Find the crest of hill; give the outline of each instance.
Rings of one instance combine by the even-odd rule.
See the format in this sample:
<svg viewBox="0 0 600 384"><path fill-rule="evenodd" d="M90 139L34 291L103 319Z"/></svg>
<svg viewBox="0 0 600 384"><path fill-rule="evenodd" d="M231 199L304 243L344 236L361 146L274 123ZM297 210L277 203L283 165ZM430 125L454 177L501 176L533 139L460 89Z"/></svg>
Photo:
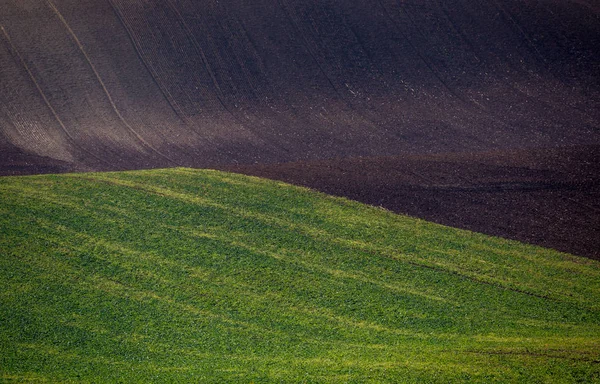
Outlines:
<svg viewBox="0 0 600 384"><path fill-rule="evenodd" d="M21 381L82 382L233 382L237 381L276 382L480 382L593 381L599 376L600 270L598 262L537 247L442 226L278 182L227 173L180 169L0 178L0 287L0 347L3 352L0 379Z"/></svg>

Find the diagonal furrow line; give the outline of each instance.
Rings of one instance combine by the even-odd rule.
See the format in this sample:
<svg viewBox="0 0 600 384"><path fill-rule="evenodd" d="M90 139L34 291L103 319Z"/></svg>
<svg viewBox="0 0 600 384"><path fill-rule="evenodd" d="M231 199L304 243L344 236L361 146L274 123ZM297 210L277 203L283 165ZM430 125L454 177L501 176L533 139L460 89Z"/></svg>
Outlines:
<svg viewBox="0 0 600 384"><path fill-rule="evenodd" d="M413 41L409 38L407 34L398 27L396 22L390 14L389 10L386 7L381 0L377 0L377 2L382 9L383 9L384 13L391 22L394 27L402 36L423 63L448 92L458 100L465 104L469 104L465 100L452 89L451 89L447 83L429 61L425 58L420 49L417 48ZM403 11L407 16L413 26L415 26L413 21L406 11ZM486 110L482 106L476 103L478 109Z"/></svg>
<svg viewBox="0 0 600 384"><path fill-rule="evenodd" d="M464 32L462 30L454 21L451 16L447 6L442 0L436 0L442 12L450 24L452 28L468 46L474 54L477 61L481 63L485 61L480 57L481 53L479 51ZM536 102L540 102L550 109L555 108L542 99L533 97L514 86L513 82L508 82L508 86L514 91L517 92L527 99ZM495 116L491 110L471 98L468 99L482 108L491 116ZM510 16L509 16L514 24L516 24L516 20ZM527 38L525 39L533 46L531 40ZM577 109L582 113L587 114L584 110ZM553 78L562 81L552 74L551 74ZM539 56L540 55L538 50L534 47ZM525 33L522 29L521 33ZM544 61L543 57L539 57Z"/></svg>
<svg viewBox="0 0 600 384"><path fill-rule="evenodd" d="M529 34L525 30L523 26L516 20L512 13L505 8L499 1L494 0L493 2L498 10L513 24L527 43L529 50L540 59L546 69L548 68L548 63L546 59L540 52L537 47L533 42Z"/></svg>
<svg viewBox="0 0 600 384"><path fill-rule="evenodd" d="M262 104L265 100L265 94L259 90L258 82L250 72L244 59L235 49L232 53L240 69L239 73L243 74L249 89L255 99ZM247 30L237 16L234 16L231 21L228 21L228 26L229 38L233 41L238 40L243 38L252 45L255 50L254 44L251 40ZM278 113L274 113L275 109L268 103L266 103L269 108L266 110L270 119L276 120L278 125L283 126L288 124ZM265 122L255 110L251 110L245 109L245 113L251 114L258 123L256 125L264 127L270 130ZM276 145L277 149L287 154L291 151L286 146L286 145ZM233 29L237 27L240 37L236 37ZM247 95L244 101L247 102L248 98ZM262 138L260 134L254 133L258 136ZM264 69L261 73L265 73ZM255 56L259 56L257 53Z"/></svg>
<svg viewBox="0 0 600 384"><path fill-rule="evenodd" d="M171 108L180 119L185 123L189 125L193 125L188 117L183 112L181 108L165 86L164 88L163 83L157 80L159 76L155 69L150 65L147 62L144 58L142 52L142 48L133 33L133 31L129 24L125 21L123 13L115 6L114 1L116 0L108 0L119 21L123 26L134 48L139 59L150 73L153 80L169 104Z"/></svg>
<svg viewBox="0 0 600 384"><path fill-rule="evenodd" d="M266 111L273 119L277 121L280 126L289 126L291 122L283 117L281 115L273 105L267 101L269 93L273 95L277 94L278 99L283 100L287 108L292 111L293 114L301 118L303 114L299 112L294 102L290 102L288 98L286 98L285 94L277 93L272 78L268 76L264 76L261 80L268 88L268 92L261 91L257 88L253 91L259 102L267 107ZM261 55L258 48L258 44L249 32L242 19L240 19L238 15L234 15L235 22L239 27L244 37L252 51L252 55L255 60L261 74L265 74L268 73L267 66L264 61L264 59ZM280 145L279 148L288 154L291 150L284 145ZM248 72L246 66L242 65L246 72ZM245 76L250 77L249 73ZM249 79L249 84L251 83Z"/></svg>
<svg viewBox="0 0 600 384"><path fill-rule="evenodd" d="M259 115L249 109L245 109L241 115L234 113L235 110L241 111L235 101L237 95L241 95L239 85L235 81L228 84L234 89L230 99L230 105L233 98L234 107L228 106L226 102L228 96L222 88L217 77L217 75L223 71L215 71L206 54L211 44L207 42L207 47L203 48L192 29L179 8L185 7L182 5L176 6L172 0L166 0L183 28L186 37L192 44L194 48L199 54L203 65L216 91L216 98L221 106L234 120L240 127L246 130L264 143L270 142L260 134L260 127L257 131L257 125L261 127L260 123L256 124L249 115L253 116L255 120L262 120ZM256 87L251 80L249 72L246 70L244 61L234 49L228 54L215 52L213 47L214 56L217 63L216 68L226 68L226 63L235 61L240 67L248 85L247 88L260 100ZM227 19L221 27L224 35L228 32L230 39L233 41L237 40L231 27L231 22ZM283 152L289 152L289 150L283 146L276 147ZM244 97L237 99L242 102ZM285 123L279 120L280 125ZM209 41L211 36L206 36ZM232 19L238 20L234 16ZM262 126L266 126L263 121ZM235 68L234 70L239 73Z"/></svg>
<svg viewBox="0 0 600 384"><path fill-rule="evenodd" d="M375 128L378 126L364 116L344 97L342 95L329 76L318 59L316 53L312 50L305 33L302 33L297 23L291 14L283 0L277 0L281 9L282 9L292 26L297 35L300 36L309 55L336 94L340 100L342 102L365 122Z"/></svg>
<svg viewBox="0 0 600 384"><path fill-rule="evenodd" d="M113 168L113 165L109 162L99 157L85 148L77 144L77 141L67 129L64 123L56 111L51 104L31 70L18 50L4 27L0 24L0 30L3 36L8 43L11 49L17 57L27 73L47 107L50 111L62 130L66 135L73 146L87 153L94 158L103 163L109 166L109 170Z"/></svg>
<svg viewBox="0 0 600 384"><path fill-rule="evenodd" d="M453 89L447 83L442 77L437 69L429 60L427 60L421 51L413 42L401 29L397 27L396 23L394 22L395 27L402 35L417 54L421 60L434 75L443 86L445 88L456 98L464 103L466 103L464 99ZM423 34L416 24L413 19L407 11L400 4L400 8L407 17L410 22L417 32L427 40L428 40ZM393 21L387 10L381 0L378 0L379 4L383 7L388 18ZM478 107L483 108L480 104L475 102Z"/></svg>
<svg viewBox="0 0 600 384"><path fill-rule="evenodd" d="M485 62L480 56L479 51L468 37L464 32L457 24L451 16L447 6L443 0L436 0L438 5L445 17L448 21L451 27L460 38L470 49L478 63Z"/></svg>
<svg viewBox="0 0 600 384"><path fill-rule="evenodd" d="M400 29L388 10L381 0L377 0L377 2L383 10L388 19L389 19L394 27L403 37L421 60L429 70L448 92L467 107L472 107L496 122L506 127L513 128L510 124L504 121L489 111L486 107L474 100L470 99L471 103L467 101L453 90L441 76L431 63L425 58L420 49L418 49L410 38ZM419 30L412 19L404 9L403 11L407 16L413 26L419 31Z"/></svg>
<svg viewBox="0 0 600 384"><path fill-rule="evenodd" d="M64 26L84 57L95 76L113 110L119 119L128 130L145 146L153 151L173 164L177 165L177 162L172 159L157 149L149 143L136 131L131 126L124 118L118 109L105 84L77 36L70 27L67 22L51 0L46 0L47 4L52 10Z"/></svg>
<svg viewBox="0 0 600 384"><path fill-rule="evenodd" d="M174 11L190 40L200 55L202 62L217 92L217 98L219 102L228 114L232 116L235 121L242 127L246 126L245 122L241 121L239 117L231 111L225 102L225 96L221 88L214 72L212 69L204 51L181 13L172 2L171 0L166 0L166 1L170 8Z"/></svg>
<svg viewBox="0 0 600 384"><path fill-rule="evenodd" d="M181 104L172 94L165 82L161 77L159 70L163 70L158 63L159 71L153 64L149 62L144 48L139 35L136 35L134 27L123 10L118 5L117 0L108 0L119 21L123 26L131 41L134 49L143 64L148 70L153 81L157 86L169 105L176 115L184 124L188 130L199 137L212 148L217 152L224 153L224 151L210 138L198 131L196 124L184 110Z"/></svg>

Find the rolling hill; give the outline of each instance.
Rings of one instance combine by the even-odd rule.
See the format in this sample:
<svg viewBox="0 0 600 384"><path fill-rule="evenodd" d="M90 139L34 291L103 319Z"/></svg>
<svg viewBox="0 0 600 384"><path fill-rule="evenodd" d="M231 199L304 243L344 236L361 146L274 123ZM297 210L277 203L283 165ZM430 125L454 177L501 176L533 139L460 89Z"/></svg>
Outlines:
<svg viewBox="0 0 600 384"><path fill-rule="evenodd" d="M176 168L163 170L9 177L0 178L0 380L7 382L337 382L483 382L596 382L600 380L600 268L599 262L517 242L451 228L279 182L217 171Z"/></svg>
<svg viewBox="0 0 600 384"><path fill-rule="evenodd" d="M600 260L600 146L576 146L571 147L425 155L409 155L386 157L367 157L304 161L275 164L264 164L221 166L220 169L279 180L316 189L323 192L348 198L442 224L539 245L578 255Z"/></svg>

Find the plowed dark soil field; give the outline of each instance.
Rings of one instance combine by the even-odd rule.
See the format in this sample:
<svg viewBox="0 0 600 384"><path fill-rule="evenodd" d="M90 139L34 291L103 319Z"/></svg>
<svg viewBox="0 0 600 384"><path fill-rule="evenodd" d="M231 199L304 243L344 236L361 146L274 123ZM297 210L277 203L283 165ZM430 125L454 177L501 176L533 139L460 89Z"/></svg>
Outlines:
<svg viewBox="0 0 600 384"><path fill-rule="evenodd" d="M592 0L422 0L255 0L0 0L0 175L135 169L179 166L226 168L287 180L436 221L512 238L598 258L597 150L600 138L600 5Z"/></svg>

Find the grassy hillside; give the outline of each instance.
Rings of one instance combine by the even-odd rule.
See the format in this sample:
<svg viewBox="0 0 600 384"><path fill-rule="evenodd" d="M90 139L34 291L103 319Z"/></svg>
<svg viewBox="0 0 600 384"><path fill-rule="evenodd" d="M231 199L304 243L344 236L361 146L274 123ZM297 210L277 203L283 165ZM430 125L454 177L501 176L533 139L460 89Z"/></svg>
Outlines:
<svg viewBox="0 0 600 384"><path fill-rule="evenodd" d="M0 178L0 381L149 382L394 382L600 382L600 267L598 262L434 224L276 182L213 171L176 169L131 172Z"/></svg>

